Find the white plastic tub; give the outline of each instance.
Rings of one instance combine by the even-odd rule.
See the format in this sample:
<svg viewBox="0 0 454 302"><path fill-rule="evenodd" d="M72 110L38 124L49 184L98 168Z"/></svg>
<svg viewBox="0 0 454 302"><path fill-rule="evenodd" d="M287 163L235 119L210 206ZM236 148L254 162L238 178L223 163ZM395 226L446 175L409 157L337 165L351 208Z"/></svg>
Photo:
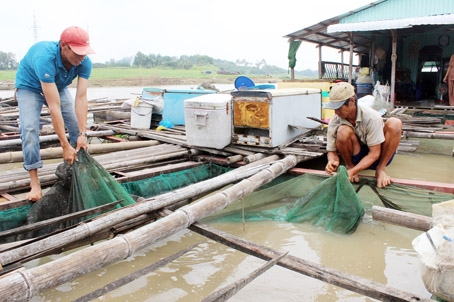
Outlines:
<svg viewBox="0 0 454 302"><path fill-rule="evenodd" d="M223 148L231 143L232 131L231 94L208 94L184 100L184 112L186 127L186 138L189 145L219 149Z"/></svg>
<svg viewBox="0 0 454 302"><path fill-rule="evenodd" d="M132 106L131 109L131 127L137 129L150 129L153 106L145 102L141 102L136 106Z"/></svg>

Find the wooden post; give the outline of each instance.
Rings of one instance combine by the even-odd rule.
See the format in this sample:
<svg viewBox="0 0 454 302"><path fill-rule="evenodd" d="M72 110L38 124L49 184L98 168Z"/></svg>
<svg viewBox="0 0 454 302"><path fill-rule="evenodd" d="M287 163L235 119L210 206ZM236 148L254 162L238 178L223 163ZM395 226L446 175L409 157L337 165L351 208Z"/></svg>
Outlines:
<svg viewBox="0 0 454 302"><path fill-rule="evenodd" d="M392 64L391 69L391 85L390 89L391 93L390 100L390 110L394 110L395 98L395 85L396 79L395 81L396 71L397 51L397 31L394 29L391 30L392 38L392 49L391 60Z"/></svg>
<svg viewBox="0 0 454 302"><path fill-rule="evenodd" d="M353 62L353 58L354 40L354 34L353 32L349 32L350 42L350 49L349 64L348 81L348 83L352 84L352 78L353 68L352 66Z"/></svg>
<svg viewBox="0 0 454 302"><path fill-rule="evenodd" d="M382 207L378 206L372 206L372 219L382 221L422 231L428 231L432 226L432 218L427 216L410 213L396 210Z"/></svg>
<svg viewBox="0 0 454 302"><path fill-rule="evenodd" d="M322 70L322 48L321 50L322 45L320 44L317 45L318 49L318 73L319 79L322 79L323 75Z"/></svg>

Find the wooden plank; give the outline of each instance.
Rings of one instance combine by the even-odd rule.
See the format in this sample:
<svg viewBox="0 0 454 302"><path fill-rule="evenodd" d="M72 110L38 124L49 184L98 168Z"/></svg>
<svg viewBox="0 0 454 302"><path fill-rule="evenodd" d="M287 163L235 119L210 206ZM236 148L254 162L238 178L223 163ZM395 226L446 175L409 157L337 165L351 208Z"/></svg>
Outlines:
<svg viewBox="0 0 454 302"><path fill-rule="evenodd" d="M273 266L281 259L289 253L287 252L274 258L255 270L250 274L246 277L239 280L231 284L216 291L200 301L204 302L215 302L226 301L235 294L242 288Z"/></svg>
<svg viewBox="0 0 454 302"><path fill-rule="evenodd" d="M12 202L19 200L16 197L9 194L5 192L5 193L0 194L1 197L8 201L14 201Z"/></svg>
<svg viewBox="0 0 454 302"><path fill-rule="evenodd" d="M13 200L5 201L0 203L0 211L6 210L27 205L32 204L32 202L26 199L20 199L15 197Z"/></svg>
<svg viewBox="0 0 454 302"><path fill-rule="evenodd" d="M441 192L454 194L454 184L448 183L434 182L414 180L401 179L397 178L393 178L393 183L405 185L412 186L437 192ZM322 175L328 177L330 176L325 172L326 171L301 168L294 168L289 170L289 172L295 174L299 175L307 173L311 174ZM373 176L359 175L362 177L373 178Z"/></svg>
<svg viewBox="0 0 454 302"><path fill-rule="evenodd" d="M400 301L404 302L411 301L433 301L431 300L372 281L336 270L328 267L305 260L291 255L287 255L278 262L277 264L288 269L355 292L369 297L383 301ZM259 245L241 238L215 229L206 225L196 222L189 227L189 229L216 241L243 252L261 259L268 260L278 256L279 252L267 247Z"/></svg>

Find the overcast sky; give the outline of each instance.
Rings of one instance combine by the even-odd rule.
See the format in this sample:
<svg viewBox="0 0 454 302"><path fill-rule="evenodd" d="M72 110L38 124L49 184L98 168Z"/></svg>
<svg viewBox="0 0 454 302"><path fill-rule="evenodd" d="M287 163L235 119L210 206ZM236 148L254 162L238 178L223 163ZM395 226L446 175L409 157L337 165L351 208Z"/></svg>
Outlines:
<svg viewBox="0 0 454 302"><path fill-rule="evenodd" d="M90 35L91 44L97 53L89 56L95 62L105 62L111 59L119 60L125 57L134 57L138 50L145 54L156 54L172 56L191 55L205 55L218 59L233 61L245 59L253 64L264 59L267 64L287 69L288 40L282 37L319 22L371 3L374 0L321 0L279 0L275 1L241 0L173 0L154 1L150 0L86 0L68 1L46 0L15 0L2 2L2 16L0 20L1 36L0 51L14 53L18 62L36 40L58 40L61 32L67 27L75 25L86 29ZM303 43L298 51L296 70L317 69L318 51L314 44ZM323 60L340 61L340 56L335 50L323 49Z"/></svg>

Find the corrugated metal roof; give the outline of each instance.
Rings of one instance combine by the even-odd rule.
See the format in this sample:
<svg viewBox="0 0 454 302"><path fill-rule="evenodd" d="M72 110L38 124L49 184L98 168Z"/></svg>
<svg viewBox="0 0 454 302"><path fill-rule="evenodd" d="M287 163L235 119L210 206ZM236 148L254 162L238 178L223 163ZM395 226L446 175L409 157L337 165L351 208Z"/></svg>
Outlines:
<svg viewBox="0 0 454 302"><path fill-rule="evenodd" d="M348 23L363 22L385 20L390 20L412 18L450 14L454 14L454 0L390 0L379 3L367 9L363 10L351 15L346 16L340 19L338 23Z"/></svg>
<svg viewBox="0 0 454 302"><path fill-rule="evenodd" d="M402 37L434 31L442 31L451 32L454 28L454 0L378 0L367 5L332 18L328 19L285 36L284 37L290 40L300 40L305 42L314 43L320 46L326 46L348 52L353 45L353 52L358 53L368 53L370 48L370 44L374 36L391 36L390 29L398 29L399 33L399 37ZM354 36L349 33L355 32Z"/></svg>
<svg viewBox="0 0 454 302"><path fill-rule="evenodd" d="M454 14L446 14L442 15L428 16L408 18L389 20L383 20L362 22L348 23L341 23L337 24L329 25L327 29L327 33L343 32L362 31L371 31L378 30L395 29L412 28L413 26L424 25L439 25L454 24Z"/></svg>

